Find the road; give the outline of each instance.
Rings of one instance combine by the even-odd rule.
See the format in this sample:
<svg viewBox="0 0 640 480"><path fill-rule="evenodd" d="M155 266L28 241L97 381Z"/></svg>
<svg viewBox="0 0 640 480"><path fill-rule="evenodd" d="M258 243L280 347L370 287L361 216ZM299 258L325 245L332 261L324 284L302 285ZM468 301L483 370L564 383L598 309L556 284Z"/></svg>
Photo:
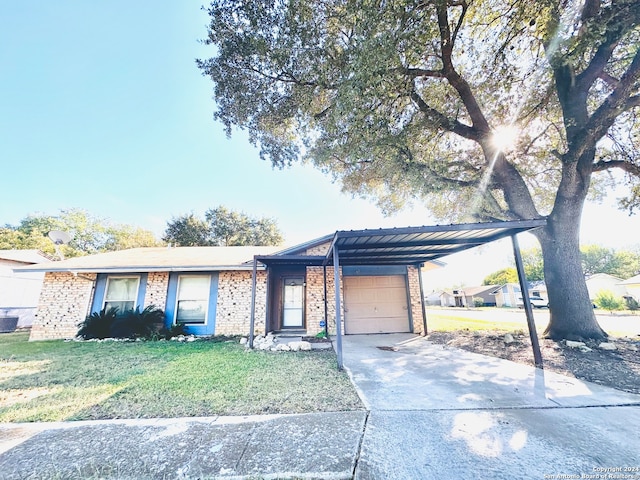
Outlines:
<svg viewBox="0 0 640 480"><path fill-rule="evenodd" d="M430 315L436 315L440 317L459 317L497 322L522 322L523 329L527 329L525 313L523 309L492 308L473 309L450 307L427 307L427 323ZM640 314L635 315L611 314L607 312L597 312L596 315L597 320L602 328L613 335L635 337L640 336ZM534 309L533 312L537 330L540 334L549 322L549 313L548 309Z"/></svg>

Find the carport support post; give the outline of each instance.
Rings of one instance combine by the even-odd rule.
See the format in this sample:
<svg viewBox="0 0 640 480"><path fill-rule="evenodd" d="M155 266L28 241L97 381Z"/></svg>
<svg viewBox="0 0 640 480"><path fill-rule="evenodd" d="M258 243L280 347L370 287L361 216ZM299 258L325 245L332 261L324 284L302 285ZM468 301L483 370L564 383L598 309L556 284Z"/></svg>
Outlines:
<svg viewBox="0 0 640 480"><path fill-rule="evenodd" d="M424 292L422 274L421 269L424 264L417 264L416 267L418 272L419 286L421 301L422 314L423 326L423 335L425 336L428 334L426 310L424 298Z"/></svg>
<svg viewBox="0 0 640 480"><path fill-rule="evenodd" d="M512 240L515 260L522 296L524 308L527 320L528 326L534 357L535 366L538 368L543 369L543 363L535 325L528 289L528 285L522 259L518 241L516 235L511 235Z"/></svg>
<svg viewBox="0 0 640 480"><path fill-rule="evenodd" d="M328 295L327 288L327 270L326 265L323 265L323 277L324 299L324 319L325 323L324 330L326 338L329 338L328 319L328 302L327 293Z"/></svg>
<svg viewBox="0 0 640 480"><path fill-rule="evenodd" d="M339 371L343 369L341 326L341 311L340 288L340 277L339 256L337 247L334 242L333 249L334 282L335 290L335 306L336 310L335 314L336 320L336 348L338 367Z"/></svg>
<svg viewBox="0 0 640 480"><path fill-rule="evenodd" d="M257 259L255 255L253 260L252 279L252 288L251 303L250 324L249 337L248 342L249 348L253 348L254 335L255 315L256 286L257 268Z"/></svg>

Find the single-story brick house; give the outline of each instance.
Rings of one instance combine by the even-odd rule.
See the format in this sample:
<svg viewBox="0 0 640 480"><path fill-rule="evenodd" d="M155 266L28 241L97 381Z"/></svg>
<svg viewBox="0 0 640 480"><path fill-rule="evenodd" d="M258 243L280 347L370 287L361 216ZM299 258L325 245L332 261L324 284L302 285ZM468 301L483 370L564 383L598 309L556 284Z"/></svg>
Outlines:
<svg viewBox="0 0 640 480"><path fill-rule="evenodd" d="M317 265L305 265L304 257L314 258L326 256L332 236L327 236L284 250L280 247L177 247L137 248L57 261L39 267L45 274L38 310L31 332L31 340L70 338L76 335L79 323L90 313L114 306L124 309L154 305L165 310L167 326L177 322L184 323L188 331L197 335L246 335L249 331L252 290L253 256L283 257L281 261L271 267L259 266L257 270L255 309L255 333L289 330L303 331L310 336L324 330L326 297L330 331L335 329L335 301L333 297L333 271ZM363 266L342 268L342 292L345 333L422 332L422 315L417 267L413 265L398 266ZM287 263L287 257L295 258L295 263Z"/></svg>
<svg viewBox="0 0 640 480"><path fill-rule="evenodd" d="M323 330L347 334L407 332L420 333L426 331L426 322L421 271L442 266L438 258L544 225L544 220L351 231L340 231L290 248L272 247L175 247L139 248L68 259L43 265L23 267L19 270L45 272L37 314L31 331L31 340L70 338L76 335L79 323L89 314L114 305L123 309L153 305L165 310L167 324L183 323L189 332L199 335L241 335L285 331L314 335ZM340 322L340 329L336 329L336 317Z"/></svg>

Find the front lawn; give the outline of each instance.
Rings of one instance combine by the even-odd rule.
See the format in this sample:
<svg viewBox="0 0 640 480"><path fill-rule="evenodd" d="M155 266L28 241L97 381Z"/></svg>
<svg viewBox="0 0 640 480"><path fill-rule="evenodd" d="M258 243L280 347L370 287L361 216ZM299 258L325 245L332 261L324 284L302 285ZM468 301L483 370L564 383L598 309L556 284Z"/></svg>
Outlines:
<svg viewBox="0 0 640 480"><path fill-rule="evenodd" d="M337 371L334 351L288 352L247 351L236 341L207 340L185 343L170 341L148 342L68 342L62 341L28 342L28 333L17 332L9 334L0 334L0 422L57 421L120 418L135 418L316 412L362 409L362 405L346 373Z"/></svg>

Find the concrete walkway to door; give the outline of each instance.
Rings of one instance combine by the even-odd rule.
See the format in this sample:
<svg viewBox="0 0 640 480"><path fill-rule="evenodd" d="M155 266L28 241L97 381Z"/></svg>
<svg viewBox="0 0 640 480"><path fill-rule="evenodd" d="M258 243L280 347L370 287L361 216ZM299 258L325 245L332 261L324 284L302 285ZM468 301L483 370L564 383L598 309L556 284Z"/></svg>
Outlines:
<svg viewBox="0 0 640 480"><path fill-rule="evenodd" d="M572 475L582 478L607 472L629 473L640 466L640 396L627 393L511 362L431 343L423 338L408 334L344 336L344 363L370 413L368 418L355 477L359 479L395 478L412 479L467 479L561 478Z"/></svg>

